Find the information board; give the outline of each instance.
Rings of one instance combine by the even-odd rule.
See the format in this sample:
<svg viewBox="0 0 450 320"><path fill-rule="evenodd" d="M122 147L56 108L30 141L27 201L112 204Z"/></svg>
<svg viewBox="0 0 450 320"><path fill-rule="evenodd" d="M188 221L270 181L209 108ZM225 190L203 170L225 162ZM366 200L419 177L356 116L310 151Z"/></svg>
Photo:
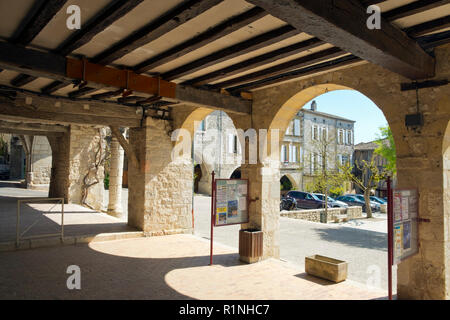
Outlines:
<svg viewBox="0 0 450 320"><path fill-rule="evenodd" d="M248 208L248 180L240 179L217 179L215 182L215 199L214 203L215 209L215 213L214 226L221 226L237 224L248 223L249 219Z"/></svg>
<svg viewBox="0 0 450 320"><path fill-rule="evenodd" d="M417 190L393 190L393 249L394 263L397 264L401 261L417 253L418 251L418 195Z"/></svg>

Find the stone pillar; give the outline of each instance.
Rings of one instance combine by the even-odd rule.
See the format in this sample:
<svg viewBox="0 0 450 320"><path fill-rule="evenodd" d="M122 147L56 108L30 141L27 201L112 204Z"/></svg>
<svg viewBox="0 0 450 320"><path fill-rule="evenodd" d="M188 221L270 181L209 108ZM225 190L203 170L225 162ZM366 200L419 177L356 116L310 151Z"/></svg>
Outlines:
<svg viewBox="0 0 450 320"><path fill-rule="evenodd" d="M270 165L258 164L246 164L241 166L242 178L249 179L249 195L250 199L249 210L249 216L250 220L249 224L242 225L242 229L255 228L263 231L263 259L272 258L279 258L280 251L279 244L279 214L280 192L280 179L279 166L275 163Z"/></svg>
<svg viewBox="0 0 450 320"><path fill-rule="evenodd" d="M69 173L70 145L70 136L68 132L62 136L57 137L53 136L49 136L48 140L52 150L52 165L50 178L49 197L52 198L64 198L66 203L68 202L69 198Z"/></svg>
<svg viewBox="0 0 450 320"><path fill-rule="evenodd" d="M129 143L139 162L138 164L134 163L128 155L129 169L128 185L129 189L128 212L128 224L143 231L148 236L192 232L192 208L193 164L190 157L180 158L173 161L171 155L173 147L170 132L170 123L166 121L146 118L144 128L130 128L129 135Z"/></svg>
<svg viewBox="0 0 450 320"><path fill-rule="evenodd" d="M117 139L113 136L111 143L110 150L111 148L110 168L109 177L109 196L108 213L115 216L119 216L123 213L122 206L122 183L123 169L124 151Z"/></svg>

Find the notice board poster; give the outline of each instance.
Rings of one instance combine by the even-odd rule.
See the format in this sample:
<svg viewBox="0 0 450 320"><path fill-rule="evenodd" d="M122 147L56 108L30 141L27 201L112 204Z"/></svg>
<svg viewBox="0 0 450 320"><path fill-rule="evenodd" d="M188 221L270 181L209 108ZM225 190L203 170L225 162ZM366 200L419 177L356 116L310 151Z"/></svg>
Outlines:
<svg viewBox="0 0 450 320"><path fill-rule="evenodd" d="M418 226L417 222L418 218L418 195L417 190L393 190L393 215L394 220L393 229L394 263L397 264L401 261L417 253L418 251Z"/></svg>
<svg viewBox="0 0 450 320"><path fill-rule="evenodd" d="M236 179L217 179L215 182L215 217L214 226L221 226L237 224L248 223L249 219L248 208L248 180Z"/></svg>

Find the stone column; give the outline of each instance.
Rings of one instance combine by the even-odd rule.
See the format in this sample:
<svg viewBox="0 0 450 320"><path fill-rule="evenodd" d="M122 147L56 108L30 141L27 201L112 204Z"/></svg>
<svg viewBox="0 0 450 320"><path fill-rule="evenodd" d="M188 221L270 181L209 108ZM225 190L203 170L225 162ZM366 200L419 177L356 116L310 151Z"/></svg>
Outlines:
<svg viewBox="0 0 450 320"><path fill-rule="evenodd" d="M108 214L116 216L120 216L123 212L122 207L122 185L123 167L124 151L117 139L113 136L111 143L111 151L109 179L109 195Z"/></svg>
<svg viewBox="0 0 450 320"><path fill-rule="evenodd" d="M141 230L148 236L192 232L192 208L193 164L190 156L183 158L172 160L171 154L173 147L170 132L171 127L169 121L146 118L144 128L130 128L129 135L130 146L140 163L134 163L129 156L129 190L128 213L128 224Z"/></svg>
<svg viewBox="0 0 450 320"><path fill-rule="evenodd" d="M70 145L70 135L71 134L67 133L62 136L58 137L52 136L48 136L48 140L52 150L52 165L50 178L49 197L52 198L64 198L66 203L69 201L69 165Z"/></svg>

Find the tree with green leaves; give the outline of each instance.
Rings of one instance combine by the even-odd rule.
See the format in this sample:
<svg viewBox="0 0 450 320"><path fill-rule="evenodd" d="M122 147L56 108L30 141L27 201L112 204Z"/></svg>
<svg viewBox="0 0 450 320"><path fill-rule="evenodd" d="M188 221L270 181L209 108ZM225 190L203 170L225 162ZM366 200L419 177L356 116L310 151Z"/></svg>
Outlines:
<svg viewBox="0 0 450 320"><path fill-rule="evenodd" d="M324 131L319 135L318 140L313 140L309 147L311 166L313 169L314 179L312 184L307 187L310 191L324 194L325 207L325 216L327 216L328 210L328 197L333 190L336 190L343 186L348 180L342 171L338 170L339 164L335 150L335 137L333 136L328 137L327 133Z"/></svg>
<svg viewBox="0 0 450 320"><path fill-rule="evenodd" d="M374 152L378 155L382 157L387 160L387 164L384 166L386 170L394 176L396 175L396 149L394 140L392 132L389 126L384 127L379 127L380 132L377 136L377 140L374 142L379 146Z"/></svg>
<svg viewBox="0 0 450 320"><path fill-rule="evenodd" d="M364 193L365 204L367 216L367 218L372 218L372 212L370 204L370 191L376 188L379 182L386 179L390 172L385 169L387 168L380 169L376 164L376 155L372 154L371 160L355 159L355 163L354 167L349 164L344 165L340 166L341 171L346 177L354 182ZM368 179L363 179L366 175Z"/></svg>

